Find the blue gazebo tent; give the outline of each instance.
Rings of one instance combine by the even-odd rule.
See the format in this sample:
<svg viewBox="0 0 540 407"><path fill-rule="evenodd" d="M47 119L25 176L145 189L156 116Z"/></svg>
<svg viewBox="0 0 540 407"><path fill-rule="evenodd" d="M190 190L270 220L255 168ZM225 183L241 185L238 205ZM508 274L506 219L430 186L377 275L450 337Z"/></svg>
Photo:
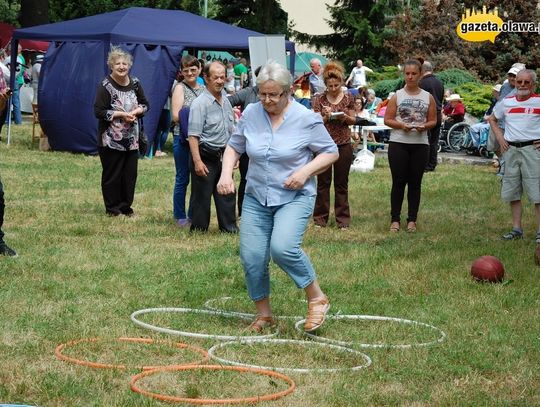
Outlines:
<svg viewBox="0 0 540 407"><path fill-rule="evenodd" d="M109 71L106 65L106 58L111 44L118 45L132 53L134 61L131 73L140 79L151 107L143 121L151 143L154 136L162 107L167 98L184 49L194 52L204 50L232 51L249 49L249 37L264 35L259 33L212 20L183 11L142 8L134 7L108 13L62 22L15 30L12 42L14 50L19 39L28 39L50 41L51 45L45 57L40 77L39 95L40 122L54 150L93 153L97 153L97 121L93 113L93 104L98 83ZM286 41L286 49L294 59L294 43Z"/></svg>

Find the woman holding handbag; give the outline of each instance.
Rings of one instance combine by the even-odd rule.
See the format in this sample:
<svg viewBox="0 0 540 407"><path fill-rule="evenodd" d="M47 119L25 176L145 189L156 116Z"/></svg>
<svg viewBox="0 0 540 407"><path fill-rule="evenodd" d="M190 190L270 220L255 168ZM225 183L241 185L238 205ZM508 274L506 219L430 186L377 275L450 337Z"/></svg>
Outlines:
<svg viewBox="0 0 540 407"><path fill-rule="evenodd" d="M98 136L98 151L102 166L102 173L101 184L106 213L111 216L117 216L121 214L128 216L133 216L134 212L131 206L134 199L139 152L140 125L138 119L148 110L149 105L141 85L138 79L129 75L133 60L130 54L118 47L111 47L107 62L112 73L103 79L97 90L94 106L95 116L99 119Z"/></svg>
<svg viewBox="0 0 540 407"><path fill-rule="evenodd" d="M190 178L189 165L190 152L187 137L187 120L182 120L182 117L188 117L188 110L191 105L192 101L202 93L203 87L198 84L197 79L201 71L201 65L198 59L189 54L182 57L181 64L181 73L183 77L182 81L176 83L172 92L171 102L172 122L174 123L173 136L173 154L175 163L176 173L173 195L173 213L175 221L178 227L184 228L185 227L189 228L191 224L191 215L190 210L186 211L186 193Z"/></svg>

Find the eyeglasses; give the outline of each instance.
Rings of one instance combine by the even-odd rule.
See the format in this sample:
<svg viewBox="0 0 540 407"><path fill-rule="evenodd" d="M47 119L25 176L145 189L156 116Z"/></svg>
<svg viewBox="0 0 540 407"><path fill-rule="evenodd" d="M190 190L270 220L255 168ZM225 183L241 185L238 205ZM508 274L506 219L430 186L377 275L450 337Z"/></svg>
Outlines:
<svg viewBox="0 0 540 407"><path fill-rule="evenodd" d="M268 97L268 99L275 102L280 100L279 99L284 95L285 92L282 92L278 94L276 93L260 93L259 92L258 97L261 101L265 101Z"/></svg>
<svg viewBox="0 0 540 407"><path fill-rule="evenodd" d="M198 73L198 68L192 67L194 68L185 68L180 71L184 74L194 74Z"/></svg>
<svg viewBox="0 0 540 407"><path fill-rule="evenodd" d="M531 81L529 80L516 80L516 83L519 85L530 85L531 83Z"/></svg>

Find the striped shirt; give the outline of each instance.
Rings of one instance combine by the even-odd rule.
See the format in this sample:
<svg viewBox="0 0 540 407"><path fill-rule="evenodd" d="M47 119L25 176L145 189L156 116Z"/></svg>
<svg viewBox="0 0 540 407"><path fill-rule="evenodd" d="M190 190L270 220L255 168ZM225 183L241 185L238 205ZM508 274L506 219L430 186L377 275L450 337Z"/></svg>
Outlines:
<svg viewBox="0 0 540 407"><path fill-rule="evenodd" d="M540 95L532 94L524 100L518 100L515 95L506 97L494 107L493 113L498 121L504 118L505 125L504 140L512 142L523 142L540 139Z"/></svg>

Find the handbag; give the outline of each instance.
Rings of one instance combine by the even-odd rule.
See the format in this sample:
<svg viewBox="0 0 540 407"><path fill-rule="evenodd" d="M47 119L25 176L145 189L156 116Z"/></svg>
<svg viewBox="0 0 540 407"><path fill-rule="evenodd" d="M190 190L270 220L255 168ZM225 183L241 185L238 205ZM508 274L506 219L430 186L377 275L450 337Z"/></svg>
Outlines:
<svg viewBox="0 0 540 407"><path fill-rule="evenodd" d="M2 113L5 108L6 108L8 99L8 96L3 94L0 94L0 113Z"/></svg>
<svg viewBox="0 0 540 407"><path fill-rule="evenodd" d="M148 148L148 139L146 134L144 131L144 127L143 120L139 119L138 145L139 153L141 156L145 156L147 152Z"/></svg>
<svg viewBox="0 0 540 407"><path fill-rule="evenodd" d="M221 161L223 156L224 148L217 147L213 147L209 145L204 143L200 143L199 146L199 151L201 158L213 162Z"/></svg>

